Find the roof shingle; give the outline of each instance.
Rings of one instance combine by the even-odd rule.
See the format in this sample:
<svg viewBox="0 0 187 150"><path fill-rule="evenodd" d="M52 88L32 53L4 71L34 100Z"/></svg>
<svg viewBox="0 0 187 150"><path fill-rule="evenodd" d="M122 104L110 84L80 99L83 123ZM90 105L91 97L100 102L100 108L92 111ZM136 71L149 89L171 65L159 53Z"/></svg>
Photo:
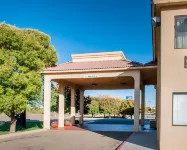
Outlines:
<svg viewBox="0 0 187 150"><path fill-rule="evenodd" d="M54 67L50 67L45 69L45 71L62 71L79 70L85 70L98 69L102 69L119 68L123 68L130 67L128 68L136 67L140 67L144 65L142 64L134 61L122 60L108 60L104 61L96 61L80 62L70 62L58 65Z"/></svg>
<svg viewBox="0 0 187 150"><path fill-rule="evenodd" d="M150 61L150 62L144 64L144 66L156 66L157 64L158 63L154 61Z"/></svg>

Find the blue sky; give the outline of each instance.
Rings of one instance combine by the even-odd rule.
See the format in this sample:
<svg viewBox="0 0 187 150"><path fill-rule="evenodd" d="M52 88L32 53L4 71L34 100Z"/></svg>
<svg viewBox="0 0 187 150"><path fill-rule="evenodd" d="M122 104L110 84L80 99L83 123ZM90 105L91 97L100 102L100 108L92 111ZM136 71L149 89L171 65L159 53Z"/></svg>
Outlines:
<svg viewBox="0 0 187 150"><path fill-rule="evenodd" d="M123 0L1 0L0 11L0 21L15 25L21 28L34 28L44 32L51 36L52 43L56 48L59 58L59 63L71 61L71 54L95 52L102 52L122 50L127 58L128 59L137 61L144 63L152 60L152 48L151 25L151 16L150 12L151 0L135 0L131 1ZM86 91L84 95L111 95L115 97L125 98L126 95L133 96L133 90L118 90L116 91ZM153 106L155 99L155 91L153 87L146 87L146 100L151 102Z"/></svg>

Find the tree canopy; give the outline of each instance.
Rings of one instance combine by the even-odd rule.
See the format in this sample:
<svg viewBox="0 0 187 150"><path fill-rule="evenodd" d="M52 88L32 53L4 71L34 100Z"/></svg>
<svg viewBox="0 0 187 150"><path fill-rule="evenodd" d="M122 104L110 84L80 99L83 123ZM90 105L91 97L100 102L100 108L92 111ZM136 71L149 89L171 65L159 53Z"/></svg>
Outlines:
<svg viewBox="0 0 187 150"><path fill-rule="evenodd" d="M91 102L91 103L87 105L88 107L88 113L93 115L91 116L94 117L92 116L98 113L99 113L99 102L97 98L96 97L92 97Z"/></svg>
<svg viewBox="0 0 187 150"><path fill-rule="evenodd" d="M127 101L123 101L121 105L120 112L121 110L121 114L125 116L126 115L130 115L132 119L132 115L134 114L134 101L132 100L125 100Z"/></svg>
<svg viewBox="0 0 187 150"><path fill-rule="evenodd" d="M11 123L15 125L16 119L16 114L21 113L26 109L29 100L35 100L39 99L39 97L41 90L42 81L40 73L45 67L54 66L57 61L57 57L55 48L51 45L49 36L37 30L29 29L21 29L1 22L0 27L0 86L0 112L4 112L7 116L11 117ZM14 132L14 128L12 131Z"/></svg>
<svg viewBox="0 0 187 150"><path fill-rule="evenodd" d="M88 104L88 111L90 114L103 113L104 115L109 114L109 118L112 115L118 115L122 114L123 116L128 115L132 116L134 113L134 101L132 100L124 100L116 98L115 98L108 96L100 96L98 97L92 97L90 98L91 100L90 104ZM99 106L99 110L98 108Z"/></svg>

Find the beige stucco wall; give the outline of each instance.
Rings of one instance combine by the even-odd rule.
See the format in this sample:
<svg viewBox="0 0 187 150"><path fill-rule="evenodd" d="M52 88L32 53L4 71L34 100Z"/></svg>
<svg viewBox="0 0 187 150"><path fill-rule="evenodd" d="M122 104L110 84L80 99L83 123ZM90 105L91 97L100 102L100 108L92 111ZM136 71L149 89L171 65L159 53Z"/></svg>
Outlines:
<svg viewBox="0 0 187 150"><path fill-rule="evenodd" d="M153 3L156 4L167 3L180 2L187 2L187 0L153 0Z"/></svg>
<svg viewBox="0 0 187 150"><path fill-rule="evenodd" d="M161 105L161 109L160 140L160 149L163 150L187 150L187 126L172 126L172 92L187 92L187 69L184 68L184 56L187 56L187 49L174 49L174 16L181 15L187 15L187 8L182 7L184 8L180 9L178 8L166 9L162 9L161 14L161 75L161 91L160 95L161 101L160 100Z"/></svg>
<svg viewBox="0 0 187 150"><path fill-rule="evenodd" d="M160 37L161 33L160 34L161 27L159 26L155 27L153 27L153 33L152 31L153 37L153 47L154 53L153 51L154 56L153 56L155 61L157 61L157 76L156 93L156 112L157 134L157 142L159 146L160 140L160 117L161 111L160 106L161 108L160 102L161 104L160 99L161 101L160 96L160 71L161 73L160 69L161 64L160 57L161 59L160 54L160 47L161 41ZM152 17L158 16L156 17L161 17L161 15L160 6L154 5L152 7Z"/></svg>
<svg viewBox="0 0 187 150"><path fill-rule="evenodd" d="M93 61L97 61L112 60L122 60L126 59L125 56L122 51L117 51L113 52L108 52L94 53L78 54L72 54L72 62L82 62Z"/></svg>
<svg viewBox="0 0 187 150"><path fill-rule="evenodd" d="M161 60L160 53L161 55L160 50L160 32L161 28L159 27L157 27L156 30L156 43L155 48L157 52L157 67L158 65L157 72L157 79L156 94L156 113L157 129L157 140L159 145L160 143L160 123L161 107L160 91L161 89L160 85L161 79L160 81L161 66L160 68L161 64L161 62L160 58Z"/></svg>

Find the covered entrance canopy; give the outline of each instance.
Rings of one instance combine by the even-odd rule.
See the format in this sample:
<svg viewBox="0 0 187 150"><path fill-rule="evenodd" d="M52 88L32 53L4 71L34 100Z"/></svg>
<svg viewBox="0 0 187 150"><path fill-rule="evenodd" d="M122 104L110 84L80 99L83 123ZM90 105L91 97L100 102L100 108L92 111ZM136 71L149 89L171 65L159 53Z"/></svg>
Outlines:
<svg viewBox="0 0 187 150"><path fill-rule="evenodd" d="M89 90L93 89L96 90L119 89L135 89L134 98L135 107L134 108L134 131L139 131L139 120L140 98L140 89L142 92L142 103L141 101L142 107L141 120L142 126L144 123L145 92L144 87L146 85L156 85L157 73L157 67L154 62L150 62L144 65L140 63L133 61L127 60L122 51L118 52L93 53L87 54L76 54L72 55L72 62L68 62L54 67L46 68L43 73L44 75L44 128L50 129L50 94L51 86L50 81L58 82L60 91L59 102L59 127L64 127L64 86L71 86L71 117L75 119L75 89L80 89L80 124L83 124L83 118L84 90Z"/></svg>

